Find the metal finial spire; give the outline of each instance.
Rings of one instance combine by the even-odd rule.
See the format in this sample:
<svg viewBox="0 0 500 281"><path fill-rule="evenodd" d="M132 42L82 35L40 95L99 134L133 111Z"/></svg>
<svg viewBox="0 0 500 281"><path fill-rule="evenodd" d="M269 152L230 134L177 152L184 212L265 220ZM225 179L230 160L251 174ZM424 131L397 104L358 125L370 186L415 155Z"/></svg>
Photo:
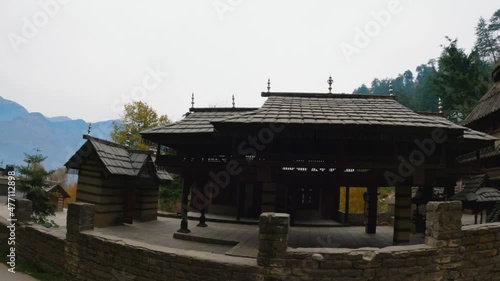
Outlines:
<svg viewBox="0 0 500 281"><path fill-rule="evenodd" d="M191 108L194 108L194 93L192 93L191 102L191 106L192 104Z"/></svg>
<svg viewBox="0 0 500 281"><path fill-rule="evenodd" d="M271 86L270 78L268 78L267 87L268 94L270 91L270 87L271 89L270 84Z"/></svg>
<svg viewBox="0 0 500 281"><path fill-rule="evenodd" d="M393 91L392 81L389 81L389 94L390 96L394 96Z"/></svg>
<svg viewBox="0 0 500 281"><path fill-rule="evenodd" d="M329 78L327 81L328 85L329 83L329 87L328 90L329 88L329 93L332 93L332 85L334 81L333 80L331 76L331 74Z"/></svg>
<svg viewBox="0 0 500 281"><path fill-rule="evenodd" d="M92 126L92 124L90 121L88 125L87 135L90 135L91 130Z"/></svg>
<svg viewBox="0 0 500 281"><path fill-rule="evenodd" d="M233 93L232 98L232 107L235 108L235 98Z"/></svg>
<svg viewBox="0 0 500 281"><path fill-rule="evenodd" d="M130 146L132 133L131 133L129 129L126 134L126 139L127 137L125 144L128 148Z"/></svg>
<svg viewBox="0 0 500 281"><path fill-rule="evenodd" d="M443 113L442 109L443 111L442 101L440 97L438 99L438 111L441 115Z"/></svg>

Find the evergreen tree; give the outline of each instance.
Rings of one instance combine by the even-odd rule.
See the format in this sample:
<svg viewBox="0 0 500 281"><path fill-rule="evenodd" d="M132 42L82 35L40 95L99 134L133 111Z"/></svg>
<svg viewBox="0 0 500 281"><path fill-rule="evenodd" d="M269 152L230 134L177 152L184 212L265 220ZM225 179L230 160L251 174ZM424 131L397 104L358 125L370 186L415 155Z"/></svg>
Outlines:
<svg viewBox="0 0 500 281"><path fill-rule="evenodd" d="M431 79L432 91L434 96L442 98L445 110L444 111L447 117L454 122L461 122L470 112L477 103L477 102L487 91L489 87L489 65L482 61L478 53L474 50L469 54L465 53L464 49L458 47L457 39L453 40L447 37L449 45L443 46L443 50L438 62L438 69Z"/></svg>
<svg viewBox="0 0 500 281"><path fill-rule="evenodd" d="M432 86L430 82L431 79L436 72L436 70L432 62L427 63L429 64L422 64L416 68L417 76L414 83L414 96L413 96L411 109L422 112L437 112L438 101L436 97L432 95Z"/></svg>
<svg viewBox="0 0 500 281"><path fill-rule="evenodd" d="M477 25L476 30L476 42L474 47L478 53L481 58L485 60L495 62L498 58L500 54L500 46L497 40L493 37L494 27L489 26L485 19L481 17Z"/></svg>
<svg viewBox="0 0 500 281"><path fill-rule="evenodd" d="M54 215L56 208L53 195L45 191L45 188L49 187L47 180L49 176L54 172L52 171L48 171L43 167L42 162L47 158L39 154L32 155L26 154L26 158L24 161L28 164L25 166L19 166L18 169L21 175L19 179L19 190L25 192L26 198L32 201L33 219L34 217L35 222L42 224L49 227L55 225L53 221L49 221L45 218L50 215Z"/></svg>
<svg viewBox="0 0 500 281"><path fill-rule="evenodd" d="M500 9L498 9L493 15L490 19L490 22L488 26L489 31L491 36L494 40L497 47L500 45ZM496 58L499 59L499 57Z"/></svg>

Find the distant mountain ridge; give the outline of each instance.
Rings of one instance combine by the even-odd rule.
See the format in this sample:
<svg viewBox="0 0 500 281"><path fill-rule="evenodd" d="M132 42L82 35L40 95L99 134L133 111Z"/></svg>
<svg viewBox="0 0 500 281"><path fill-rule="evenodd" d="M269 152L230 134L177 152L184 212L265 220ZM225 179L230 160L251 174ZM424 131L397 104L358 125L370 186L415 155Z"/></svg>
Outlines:
<svg viewBox="0 0 500 281"><path fill-rule="evenodd" d="M81 119L74 120L65 116L47 117L40 113L36 112L31 113L18 103L0 97L0 166L4 166L8 164L14 164L19 165L24 164L25 153L33 154L37 152L33 149L39 149L41 154L48 157L44 162L46 168L53 169L61 167L74 153L84 142L81 136L87 133L88 123ZM113 128L112 122L117 120L109 120L105 121L92 123L91 135L103 139L110 139L109 135Z"/></svg>

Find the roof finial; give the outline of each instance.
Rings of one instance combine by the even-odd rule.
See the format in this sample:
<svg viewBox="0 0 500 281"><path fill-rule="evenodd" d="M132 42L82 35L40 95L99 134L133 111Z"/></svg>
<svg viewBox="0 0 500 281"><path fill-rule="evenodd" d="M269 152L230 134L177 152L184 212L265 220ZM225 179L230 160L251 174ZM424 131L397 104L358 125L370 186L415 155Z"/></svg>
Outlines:
<svg viewBox="0 0 500 281"><path fill-rule="evenodd" d="M329 93L332 93L332 85L334 81L333 80L331 76L331 74L329 78L327 81L329 85Z"/></svg>
<svg viewBox="0 0 500 281"><path fill-rule="evenodd" d="M192 93L191 102L191 106L192 104L191 108L194 108L194 93Z"/></svg>
<svg viewBox="0 0 500 281"><path fill-rule="evenodd" d="M131 133L129 129L126 134L126 140L125 145L128 147L130 147L132 133Z"/></svg>
<svg viewBox="0 0 500 281"><path fill-rule="evenodd" d="M393 91L392 81L389 81L389 94L390 96L394 96Z"/></svg>
<svg viewBox="0 0 500 281"><path fill-rule="evenodd" d="M442 109L443 111L442 101L440 97L438 99L438 113L441 114L443 113Z"/></svg>
<svg viewBox="0 0 500 281"><path fill-rule="evenodd" d="M268 94L270 91L270 87L271 89L270 84L271 86L270 78L268 78L267 87Z"/></svg>
<svg viewBox="0 0 500 281"><path fill-rule="evenodd" d="M87 135L90 135L91 130L92 126L92 124L90 121L88 125Z"/></svg>
<svg viewBox="0 0 500 281"><path fill-rule="evenodd" d="M235 98L233 93L232 98L232 107L235 108Z"/></svg>

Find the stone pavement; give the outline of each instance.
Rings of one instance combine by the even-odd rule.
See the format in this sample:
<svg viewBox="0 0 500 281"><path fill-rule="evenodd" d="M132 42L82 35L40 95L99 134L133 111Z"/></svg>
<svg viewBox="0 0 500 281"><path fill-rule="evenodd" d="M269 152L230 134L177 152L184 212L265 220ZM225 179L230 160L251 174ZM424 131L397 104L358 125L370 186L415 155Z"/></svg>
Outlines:
<svg viewBox="0 0 500 281"><path fill-rule="evenodd" d="M34 281L38 280L26 274L20 272L12 273L8 271L8 266L4 265L6 264L1 263L0 266L0 280L5 281Z"/></svg>
<svg viewBox="0 0 500 281"><path fill-rule="evenodd" d="M182 235L184 239L174 239L173 235L180 228L180 220L176 218L169 218L159 217L157 221L145 222L136 222L130 224L101 228L95 228L95 234L109 235L139 241L143 243L181 249L209 252L234 256L257 257L258 235L258 225L252 224L240 224L217 222L207 222L208 228L196 227L197 220L189 220L190 234ZM377 226L377 234L364 234L364 227L358 226L350 227L291 227L289 235L289 247L323 247L348 248L375 247L379 248L391 246L393 230L392 226ZM50 218L60 225L59 228L49 230L57 232L65 232L66 218L66 208L63 213L58 213ZM196 242L197 238L207 238L214 240L230 241L233 243L222 243L216 244ZM424 236L420 233L411 236L411 244L422 244ZM473 223L473 216L463 214L463 225ZM7 206L2 204L0 208L0 216L7 217L8 213ZM223 221L224 217L216 217Z"/></svg>

